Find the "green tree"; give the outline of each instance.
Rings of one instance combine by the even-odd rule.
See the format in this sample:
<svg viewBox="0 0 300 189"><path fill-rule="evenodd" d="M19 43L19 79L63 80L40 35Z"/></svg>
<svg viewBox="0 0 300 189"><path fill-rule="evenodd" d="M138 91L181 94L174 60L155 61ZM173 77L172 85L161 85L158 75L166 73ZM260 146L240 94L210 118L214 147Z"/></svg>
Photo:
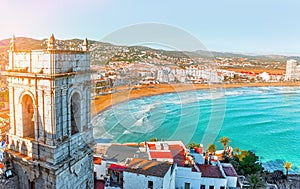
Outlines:
<svg viewBox="0 0 300 189"><path fill-rule="evenodd" d="M234 150L235 155L234 153L234 155L238 156L239 154L240 156L241 152L240 148L236 147Z"/></svg>
<svg viewBox="0 0 300 189"><path fill-rule="evenodd" d="M247 151L247 153L243 159L241 160L237 170L239 174L244 175L248 175L256 173L261 173L263 172L263 168L259 160L258 156L257 156L251 151Z"/></svg>
<svg viewBox="0 0 300 189"><path fill-rule="evenodd" d="M259 173L254 173L249 175L248 176L247 174L246 179L251 189L255 189L266 188L266 184L263 178L263 177L264 176Z"/></svg>
<svg viewBox="0 0 300 189"><path fill-rule="evenodd" d="M195 142L190 142L187 147L190 149L197 148L201 147L200 146L200 144L196 144Z"/></svg>
<svg viewBox="0 0 300 189"><path fill-rule="evenodd" d="M159 140L156 138L150 138L150 142L157 142Z"/></svg>
<svg viewBox="0 0 300 189"><path fill-rule="evenodd" d="M211 154L215 154L216 150L216 146L213 144L209 144L208 149L209 153Z"/></svg>
<svg viewBox="0 0 300 189"><path fill-rule="evenodd" d="M242 161L248 154L248 151L244 150L241 150L240 154L238 155L234 155L240 160L238 161Z"/></svg>
<svg viewBox="0 0 300 189"><path fill-rule="evenodd" d="M275 170L275 171L268 174L268 182L271 183L276 184L279 188L279 184L278 184L281 179L282 181L282 179L284 175L282 171L280 170Z"/></svg>
<svg viewBox="0 0 300 189"><path fill-rule="evenodd" d="M288 172L291 167L292 167L292 163L290 162L284 162L284 164L283 165L286 170L286 180L288 176Z"/></svg>
<svg viewBox="0 0 300 189"><path fill-rule="evenodd" d="M188 145L188 148L191 149L195 148L196 144L194 142L190 142Z"/></svg>
<svg viewBox="0 0 300 189"><path fill-rule="evenodd" d="M230 142L230 139L226 136L222 136L224 137L220 137L222 138L218 141L223 145L224 149L224 153L225 155L226 147L227 147L229 142Z"/></svg>

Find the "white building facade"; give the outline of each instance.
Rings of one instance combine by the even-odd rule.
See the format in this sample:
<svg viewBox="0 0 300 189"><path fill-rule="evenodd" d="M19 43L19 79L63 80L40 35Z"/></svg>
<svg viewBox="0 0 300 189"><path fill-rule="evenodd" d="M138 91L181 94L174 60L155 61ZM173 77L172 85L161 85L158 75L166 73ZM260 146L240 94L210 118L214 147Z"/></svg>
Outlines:
<svg viewBox="0 0 300 189"><path fill-rule="evenodd" d="M176 165L172 165L166 162L162 162L140 159L133 159L129 164L125 171L123 173L124 182L123 187L126 189L137 189L135 188L144 189L174 189L175 187L175 169Z"/></svg>
<svg viewBox="0 0 300 189"><path fill-rule="evenodd" d="M285 80L290 81L296 80L300 80L300 64L299 66L297 60L290 59L292 60L288 60L286 66L286 75Z"/></svg>

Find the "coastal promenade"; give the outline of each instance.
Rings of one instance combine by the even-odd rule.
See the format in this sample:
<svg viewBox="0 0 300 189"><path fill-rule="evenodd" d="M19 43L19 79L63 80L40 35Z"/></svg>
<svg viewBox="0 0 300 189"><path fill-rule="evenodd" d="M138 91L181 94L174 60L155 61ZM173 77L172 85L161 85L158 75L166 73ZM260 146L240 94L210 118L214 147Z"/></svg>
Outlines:
<svg viewBox="0 0 300 189"><path fill-rule="evenodd" d="M91 111L92 117L98 114L102 111L112 106L125 101L132 99L140 98L142 97L162 94L166 93L179 92L204 89L224 88L247 87L258 87L281 86L300 86L300 82L267 82L265 83L243 83L221 84L216 84L212 85L204 84L159 84L146 86L127 88L122 87L116 88L116 92L111 94L101 95L94 98L91 102Z"/></svg>

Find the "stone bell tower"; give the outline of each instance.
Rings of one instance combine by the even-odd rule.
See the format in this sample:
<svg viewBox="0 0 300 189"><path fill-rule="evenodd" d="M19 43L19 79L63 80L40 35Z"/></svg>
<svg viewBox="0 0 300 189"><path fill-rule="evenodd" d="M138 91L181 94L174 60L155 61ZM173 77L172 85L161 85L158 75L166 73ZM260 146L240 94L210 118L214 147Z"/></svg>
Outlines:
<svg viewBox="0 0 300 189"><path fill-rule="evenodd" d="M90 117L90 58L88 50L88 42L85 38L82 50L61 50L56 48L54 34L48 39L48 48L45 50L39 50L17 51L16 38L11 39L11 44L9 52L9 65L5 75L8 77L10 109L10 128L8 136L9 144L8 156L11 159L13 171L18 175L19 181L19 187L24 189L35 188L94 188L93 181L94 177L93 172L93 135Z"/></svg>

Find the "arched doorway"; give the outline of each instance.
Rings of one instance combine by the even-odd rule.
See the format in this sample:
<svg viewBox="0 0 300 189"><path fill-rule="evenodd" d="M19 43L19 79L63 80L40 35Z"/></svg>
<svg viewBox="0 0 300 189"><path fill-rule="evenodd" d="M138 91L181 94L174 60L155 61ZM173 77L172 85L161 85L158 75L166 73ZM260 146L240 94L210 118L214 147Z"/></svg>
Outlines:
<svg viewBox="0 0 300 189"><path fill-rule="evenodd" d="M76 92L72 95L71 100L71 133L72 135L78 133L81 125L81 110L80 95Z"/></svg>
<svg viewBox="0 0 300 189"><path fill-rule="evenodd" d="M23 133L23 137L35 138L34 137L34 106L32 98L28 95L27 94L23 96L22 101L22 119Z"/></svg>

